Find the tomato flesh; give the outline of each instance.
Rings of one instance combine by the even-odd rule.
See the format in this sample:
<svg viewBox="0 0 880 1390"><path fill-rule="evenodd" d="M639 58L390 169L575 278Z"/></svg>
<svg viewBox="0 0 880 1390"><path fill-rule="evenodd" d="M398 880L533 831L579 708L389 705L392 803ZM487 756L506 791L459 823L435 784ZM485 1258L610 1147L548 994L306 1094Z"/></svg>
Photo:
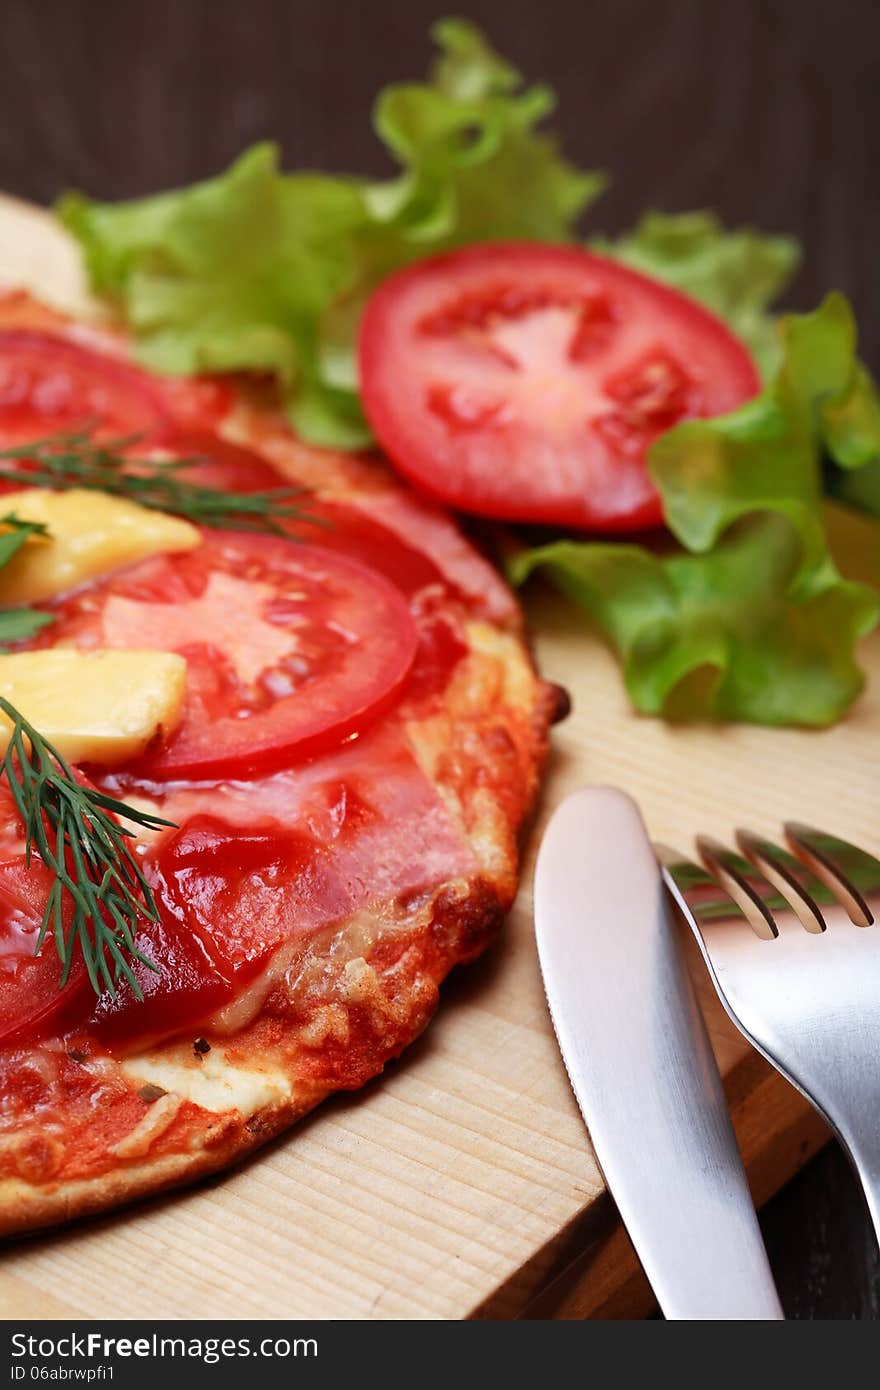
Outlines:
<svg viewBox="0 0 880 1390"><path fill-rule="evenodd" d="M195 442L214 438L207 427L227 415L233 401L228 385L211 378L158 378L126 360L41 329L20 327L0 330L0 438L3 448L55 434L88 428L95 438L110 441L139 435L145 445L173 446L175 440Z"/></svg>
<svg viewBox="0 0 880 1390"><path fill-rule="evenodd" d="M6 444L37 438L63 429L70 430L86 425L98 425L104 437L153 431L169 420L169 410L159 387L147 374L125 362L48 333L33 330L15 329L0 332L0 436Z"/></svg>
<svg viewBox="0 0 880 1390"><path fill-rule="evenodd" d="M201 546L191 552L154 557L80 590L53 605L57 620L30 644L35 647L69 643L81 647L177 651L187 659L187 690L182 721L167 743L149 752L139 767L152 779L252 776L325 750L368 726L397 699L415 658L419 636L404 598L381 575L347 556L280 538L216 531L204 533Z"/></svg>
<svg viewBox="0 0 880 1390"><path fill-rule="evenodd" d="M657 436L682 419L722 415L757 393L760 381L748 353L720 321L683 295L603 257L573 248L521 244L477 246L422 262L389 277L372 296L363 319L359 348L361 387L366 414L379 441L397 468L427 493L462 510L504 519L604 530L636 530L662 523L660 499L646 469L646 453Z"/></svg>

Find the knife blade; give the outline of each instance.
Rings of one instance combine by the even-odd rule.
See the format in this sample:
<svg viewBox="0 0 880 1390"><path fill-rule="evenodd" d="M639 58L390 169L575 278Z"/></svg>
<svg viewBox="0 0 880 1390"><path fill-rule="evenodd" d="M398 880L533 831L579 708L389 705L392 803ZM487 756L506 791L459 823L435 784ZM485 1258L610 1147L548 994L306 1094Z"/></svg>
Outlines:
<svg viewBox="0 0 880 1390"><path fill-rule="evenodd" d="M558 1042L601 1169L662 1310L669 1319L779 1319L783 1317L727 1109L720 1077L673 925L660 872L636 804L620 790L598 786L568 796L552 816L538 854L535 882L535 926L543 981Z"/></svg>

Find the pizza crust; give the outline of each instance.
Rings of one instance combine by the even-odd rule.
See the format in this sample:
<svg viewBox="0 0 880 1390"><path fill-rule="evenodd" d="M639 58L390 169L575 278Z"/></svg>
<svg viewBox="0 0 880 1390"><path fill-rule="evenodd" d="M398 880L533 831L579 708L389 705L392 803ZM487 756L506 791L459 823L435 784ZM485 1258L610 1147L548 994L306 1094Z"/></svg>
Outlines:
<svg viewBox="0 0 880 1390"><path fill-rule="evenodd" d="M235 1109L203 1110L195 1147L185 1152L145 1156L123 1163L93 1178L38 1185L15 1178L0 1178L0 1235L10 1236L75 1220L189 1184L237 1164L295 1124L338 1088L326 1081L310 1084L301 1079L285 1097L260 1105L250 1115ZM413 1042L428 1024L437 1006L439 984L453 964L474 959L488 945L503 921L510 903L497 898L483 882L474 884L453 903L440 901L432 916L429 936L446 944L438 977L428 976L429 989L411 997L405 1018L400 1019L387 1055L373 1054L376 1066L357 1083L362 1085ZM137 1058L126 1064L132 1073L159 1075L156 1066L139 1067Z"/></svg>

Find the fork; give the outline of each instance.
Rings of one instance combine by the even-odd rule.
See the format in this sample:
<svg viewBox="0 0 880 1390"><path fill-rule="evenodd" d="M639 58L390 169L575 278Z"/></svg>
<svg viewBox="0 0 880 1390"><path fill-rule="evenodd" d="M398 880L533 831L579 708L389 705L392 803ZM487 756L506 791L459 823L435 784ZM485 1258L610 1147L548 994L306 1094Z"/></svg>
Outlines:
<svg viewBox="0 0 880 1390"><path fill-rule="evenodd" d="M787 849L748 831L736 832L737 851L702 836L696 841L703 867L662 846L656 846L667 885L695 934L722 1003L739 1030L813 1104L842 1142L861 1180L873 1224L880 1240L880 923L880 860L850 843L800 824L785 825Z"/></svg>

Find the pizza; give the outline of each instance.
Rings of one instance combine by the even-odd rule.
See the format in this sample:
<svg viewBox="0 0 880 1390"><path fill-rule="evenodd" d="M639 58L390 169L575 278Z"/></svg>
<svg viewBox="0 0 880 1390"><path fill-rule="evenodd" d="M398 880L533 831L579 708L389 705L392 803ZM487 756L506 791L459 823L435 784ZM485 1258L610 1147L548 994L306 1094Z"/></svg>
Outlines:
<svg viewBox="0 0 880 1390"><path fill-rule="evenodd" d="M0 300L0 447L7 461L34 441L87 428L92 446L113 445L134 477L153 459L172 461L193 484L253 499L276 493L293 502L272 531L205 525L96 490L29 487L0 476L0 509L44 524L0 573L0 606L37 602L46 624L0 656L0 689L70 760L73 777L140 815L124 826L157 910L140 922L131 971L97 992L81 954L71 956L65 981L51 931L34 953L54 880L37 853L27 863L22 818L7 779L0 779L0 1230L7 1234L75 1218L220 1170L284 1130L332 1092L360 1087L420 1034L437 1006L439 984L454 966L479 956L500 926L517 888L518 838L535 796L558 693L536 674L515 600L498 574L444 512L397 482L379 458L307 448L292 435L265 383L156 377L133 363L121 334L68 319L18 291Z"/></svg>

